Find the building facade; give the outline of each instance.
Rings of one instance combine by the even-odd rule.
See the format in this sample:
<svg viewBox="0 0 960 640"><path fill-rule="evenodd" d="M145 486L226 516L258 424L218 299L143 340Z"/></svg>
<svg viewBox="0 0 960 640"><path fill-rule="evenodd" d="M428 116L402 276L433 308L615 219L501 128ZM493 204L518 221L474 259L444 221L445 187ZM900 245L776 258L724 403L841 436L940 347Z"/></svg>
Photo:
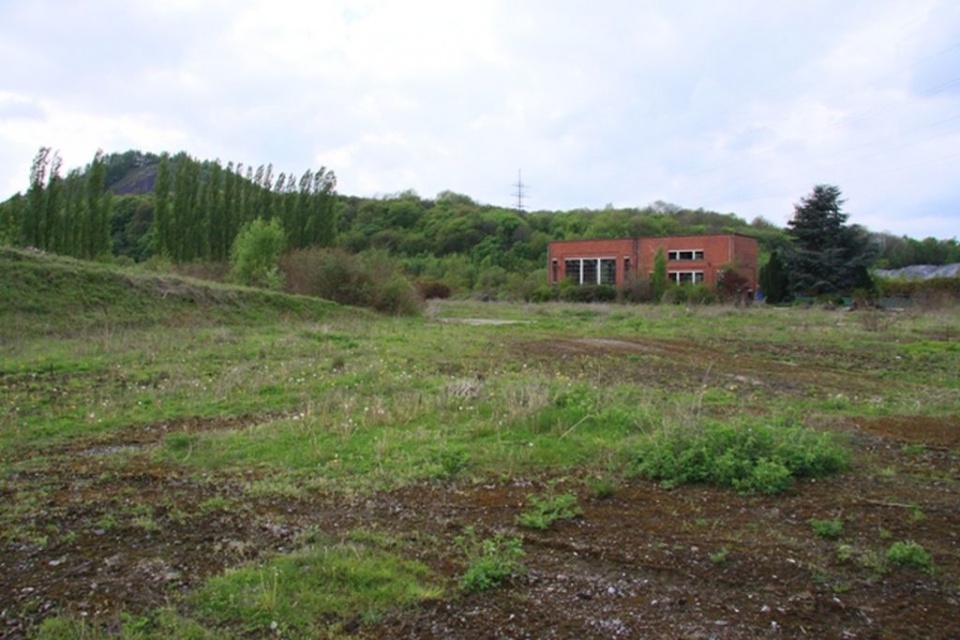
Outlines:
<svg viewBox="0 0 960 640"><path fill-rule="evenodd" d="M558 241L550 243L548 251L548 282L554 285L567 278L579 284L603 284L617 286L632 278L651 278L656 253L662 248L666 259L668 279L680 284L699 283L715 286L721 273L726 269L735 269L746 281L745 287L756 292L758 284L758 244L755 238L738 234L720 234L640 238L601 239Z"/></svg>

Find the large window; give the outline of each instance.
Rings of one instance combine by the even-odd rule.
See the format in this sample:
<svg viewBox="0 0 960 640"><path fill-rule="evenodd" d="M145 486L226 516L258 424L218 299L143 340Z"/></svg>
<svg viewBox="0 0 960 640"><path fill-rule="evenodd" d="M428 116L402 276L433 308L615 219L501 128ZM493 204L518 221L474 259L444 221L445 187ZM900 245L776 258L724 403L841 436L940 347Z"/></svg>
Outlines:
<svg viewBox="0 0 960 640"><path fill-rule="evenodd" d="M704 250L674 250L668 252L668 260L673 261L685 261L704 260Z"/></svg>
<svg viewBox="0 0 960 640"><path fill-rule="evenodd" d="M578 284L601 284L616 285L616 258L578 258L565 260L565 277L572 280Z"/></svg>
<svg viewBox="0 0 960 640"><path fill-rule="evenodd" d="M673 271L668 273L668 278L677 284L696 283L700 283L704 281L704 273L701 271Z"/></svg>

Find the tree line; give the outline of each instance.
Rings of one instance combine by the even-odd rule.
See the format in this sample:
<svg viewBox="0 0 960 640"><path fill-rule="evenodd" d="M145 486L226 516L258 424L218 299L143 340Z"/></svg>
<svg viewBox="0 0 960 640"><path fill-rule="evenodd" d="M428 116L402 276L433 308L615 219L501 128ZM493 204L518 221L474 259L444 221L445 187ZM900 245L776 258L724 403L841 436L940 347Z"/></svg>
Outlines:
<svg viewBox="0 0 960 640"><path fill-rule="evenodd" d="M0 240L84 259L103 259L112 255L141 260L156 254L177 262L226 260L239 229L257 219L280 220L289 249L334 245L336 238L336 174L324 167L299 174L274 174L273 165L257 167L196 160L183 152L171 156L167 153L145 158L150 168L146 181L150 187L148 194L115 195L113 189L134 169L145 164L143 154L106 157L101 150L84 170L74 169L63 178L61 155L43 146L31 165L30 184L25 197L18 195L0 206Z"/></svg>
<svg viewBox="0 0 960 640"><path fill-rule="evenodd" d="M478 203L468 196L445 190L433 198L422 197L412 190L370 199L337 194L335 174L323 167L300 174L275 174L273 166L199 161L184 153L155 155L136 151L106 155L99 151L89 166L62 176L60 155L44 147L33 161L28 192L0 204L0 242L30 246L84 258L112 257L139 262L158 255L175 262L226 262L240 230L255 220L277 221L283 231L286 251L315 246L335 246L355 254L374 251L385 252L400 262L407 274L422 281L438 281L453 290L521 293L543 284L546 249L552 240L713 233L740 233L758 238L767 282L764 291L784 290L784 296L828 294L870 285L863 273L873 267L893 268L916 263L940 264L960 261L957 240L915 239L872 233L857 225L848 225L839 188L820 184L796 205L793 219L784 229L759 216L750 223L733 214L686 208L660 201L645 207L526 212Z"/></svg>

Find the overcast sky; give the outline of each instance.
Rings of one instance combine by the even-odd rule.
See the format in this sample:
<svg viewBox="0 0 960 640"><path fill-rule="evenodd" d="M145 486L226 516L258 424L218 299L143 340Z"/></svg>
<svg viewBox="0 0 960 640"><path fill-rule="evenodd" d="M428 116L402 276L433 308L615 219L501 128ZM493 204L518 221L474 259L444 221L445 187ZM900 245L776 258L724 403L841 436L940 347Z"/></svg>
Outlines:
<svg viewBox="0 0 960 640"><path fill-rule="evenodd" d="M30 162L40 145L59 149L67 169L88 163L97 150L186 151L197 158L273 165L276 173L325 166L337 173L340 193L372 197L412 189L427 198L449 189L489 204L512 206L520 169L529 210L644 206L658 200L786 224L797 201L819 183L837 184L843 191L851 222L916 238L960 236L960 3L955 0L411 0L0 0L0 200L27 188Z"/></svg>

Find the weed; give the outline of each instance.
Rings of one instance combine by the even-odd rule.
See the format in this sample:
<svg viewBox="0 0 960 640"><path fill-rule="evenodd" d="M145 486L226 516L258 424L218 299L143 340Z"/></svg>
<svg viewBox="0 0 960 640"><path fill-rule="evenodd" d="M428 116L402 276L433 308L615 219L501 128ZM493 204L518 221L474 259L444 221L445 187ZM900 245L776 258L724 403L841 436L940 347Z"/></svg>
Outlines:
<svg viewBox="0 0 960 640"><path fill-rule="evenodd" d="M842 519L836 518L827 520L813 519L809 521L814 533L819 537L829 539L834 539L839 538L843 531L844 523Z"/></svg>
<svg viewBox="0 0 960 640"><path fill-rule="evenodd" d="M846 543L838 543L835 552L837 560L841 562L845 562L849 560L853 557L855 550L853 545Z"/></svg>
<svg viewBox="0 0 960 640"><path fill-rule="evenodd" d="M615 495L618 487L618 480L610 475L599 475L588 478L587 485L589 491L596 499L610 499Z"/></svg>
<svg viewBox="0 0 960 640"><path fill-rule="evenodd" d="M849 456L832 435L796 426L761 423L727 424L692 418L688 421L668 422L639 441L634 458L633 471L639 475L659 480L669 487L690 483L702 482L731 487L741 492L779 493L789 487L795 477L816 477L840 471L849 467Z"/></svg>
<svg viewBox="0 0 960 640"><path fill-rule="evenodd" d="M499 533L492 538L478 540L474 527L468 527L461 536L455 537L455 543L467 557L467 569L460 581L460 585L463 590L470 592L484 591L501 584L507 579L525 574L525 568L522 562L524 555L521 539Z"/></svg>
<svg viewBox="0 0 960 640"><path fill-rule="evenodd" d="M926 446L921 443L911 443L903 446L902 450L904 454L916 456L923 455L926 451Z"/></svg>
<svg viewBox="0 0 960 640"><path fill-rule="evenodd" d="M719 550L709 555L709 558L712 563L716 565L721 565L726 563L728 559L729 555L729 551L726 547L722 547Z"/></svg>
<svg viewBox="0 0 960 640"><path fill-rule="evenodd" d="M549 494L542 496L528 495L528 503L529 509L516 517L517 522L523 526L536 529L545 530L553 523L560 520L571 519L581 516L583 511L577 504L577 495L571 493Z"/></svg>
<svg viewBox="0 0 960 640"><path fill-rule="evenodd" d="M922 508L917 504L912 504L910 507L910 518L912 522L919 522L925 519L926 516Z"/></svg>
<svg viewBox="0 0 960 640"><path fill-rule="evenodd" d="M933 564L931 554L924 549L921 545L913 541L899 541L893 543L888 549L886 553L886 559L893 565L899 567L909 567L914 568L929 574L933 574Z"/></svg>

